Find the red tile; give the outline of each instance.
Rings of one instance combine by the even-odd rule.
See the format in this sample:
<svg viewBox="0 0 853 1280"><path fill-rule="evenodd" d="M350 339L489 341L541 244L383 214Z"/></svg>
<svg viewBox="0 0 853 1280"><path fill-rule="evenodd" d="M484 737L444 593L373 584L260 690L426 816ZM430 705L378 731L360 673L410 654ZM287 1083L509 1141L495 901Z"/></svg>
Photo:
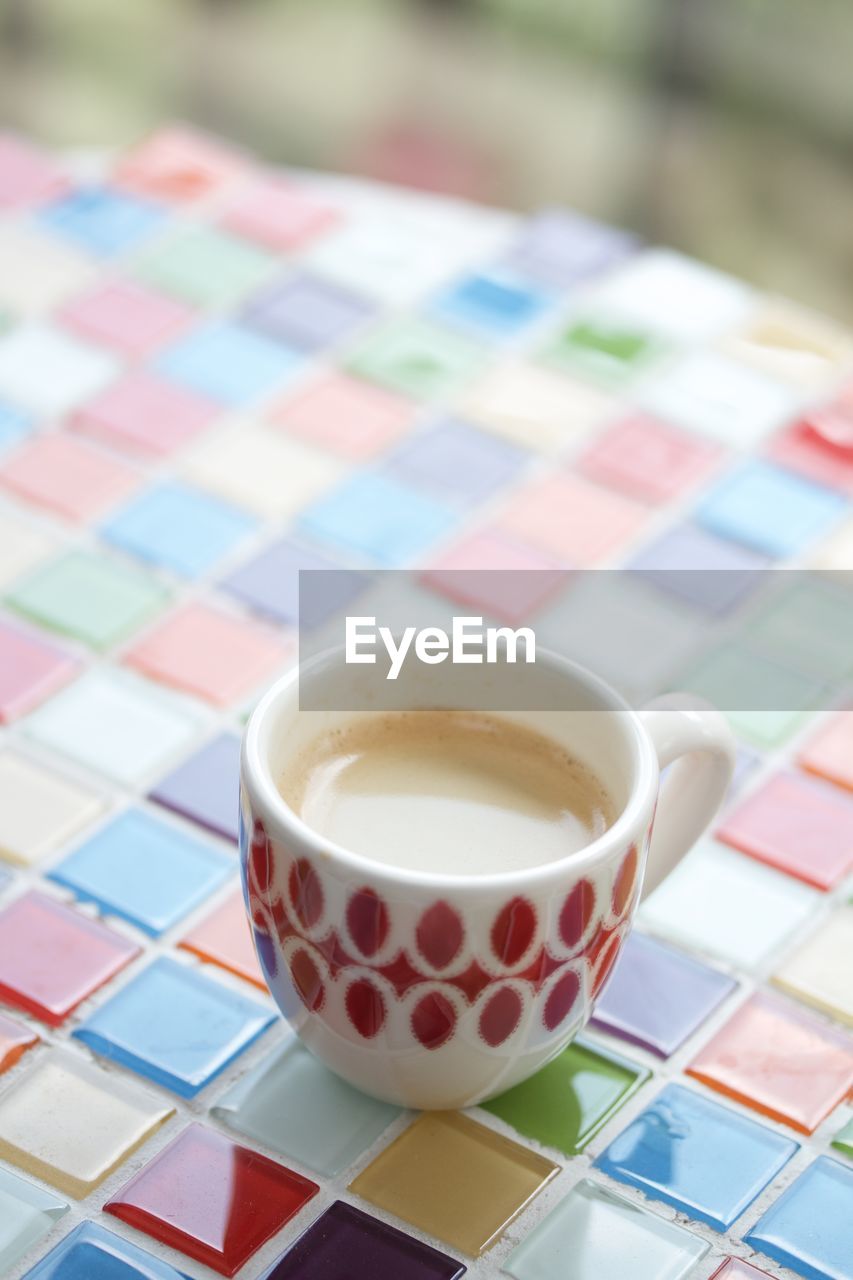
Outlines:
<svg viewBox="0 0 853 1280"><path fill-rule="evenodd" d="M173 453L207 426L219 411L217 406L200 395L145 372L129 373L76 412L72 424L77 430L104 440L118 448L147 455L163 456Z"/></svg>
<svg viewBox="0 0 853 1280"><path fill-rule="evenodd" d="M813 737L808 740L801 751L798 763L805 769L812 773L822 776L837 785L853 791L853 708L839 712L821 726Z"/></svg>
<svg viewBox="0 0 853 1280"><path fill-rule="evenodd" d="M0 913L0 999L33 1015L56 1027L85 999L109 980L139 952L139 947L97 922L34 890L15 900Z"/></svg>
<svg viewBox="0 0 853 1280"><path fill-rule="evenodd" d="M267 986L258 962L248 921L242 893L238 888L199 922L180 942L178 946L195 954L203 960L217 965L265 990Z"/></svg>
<svg viewBox="0 0 853 1280"><path fill-rule="evenodd" d="M499 527L528 545L556 559L566 567L585 567L599 562L625 543L648 517L648 510L622 496L602 488L566 471L560 471L527 486L512 500L498 521Z"/></svg>
<svg viewBox="0 0 853 1280"><path fill-rule="evenodd" d="M226 1276L231 1277L319 1191L318 1185L260 1154L235 1143L218 1132L194 1124L187 1128L104 1205L105 1211Z"/></svg>
<svg viewBox="0 0 853 1280"><path fill-rule="evenodd" d="M0 483L30 501L74 520L81 521L94 517L138 486L139 478L133 469L84 443L58 432L42 436L23 446L10 457L0 471Z"/></svg>
<svg viewBox="0 0 853 1280"><path fill-rule="evenodd" d="M67 303L60 313L63 323L80 335L131 357L148 355L187 328L193 319L194 312L186 305L134 282L121 280L99 286Z"/></svg>
<svg viewBox="0 0 853 1280"><path fill-rule="evenodd" d="M772 460L797 472L816 482L853 495L853 411L848 409L849 420L845 442L835 443L814 426L825 422L824 430L838 430L833 417L815 414L814 421L805 420L790 427L771 441L768 452Z"/></svg>
<svg viewBox="0 0 853 1280"><path fill-rule="evenodd" d="M11 1068L27 1050L39 1042L39 1036L27 1028L0 1014L0 1074Z"/></svg>
<svg viewBox="0 0 853 1280"><path fill-rule="evenodd" d="M676 496L705 477L721 455L721 448L709 441L643 415L636 415L619 421L603 432L577 462L578 470L591 479L633 497L652 503L664 502Z"/></svg>

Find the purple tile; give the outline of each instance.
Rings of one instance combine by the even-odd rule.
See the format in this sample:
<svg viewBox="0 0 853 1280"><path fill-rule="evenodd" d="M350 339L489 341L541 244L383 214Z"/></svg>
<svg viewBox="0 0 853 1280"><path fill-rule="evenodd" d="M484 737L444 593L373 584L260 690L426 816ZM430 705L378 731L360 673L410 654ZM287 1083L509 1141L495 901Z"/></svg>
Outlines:
<svg viewBox="0 0 853 1280"><path fill-rule="evenodd" d="M176 769L161 780L151 792L149 798L205 828L236 842L238 837L238 789L240 740L236 735L225 733L209 742Z"/></svg>
<svg viewBox="0 0 853 1280"><path fill-rule="evenodd" d="M355 1277L368 1277L372 1280L455 1280L466 1272L466 1267L455 1259L409 1236L403 1232L341 1201L337 1201L307 1228L263 1276L261 1280L351 1280Z"/></svg>
<svg viewBox="0 0 853 1280"><path fill-rule="evenodd" d="M323 570L328 575L322 593L312 593L311 605L302 619L302 626L318 626L360 592L366 584L366 576L353 574L323 556L307 550L288 540L283 540L270 546L224 579L221 585L228 592L259 613L279 623L296 624L299 620L299 570Z"/></svg>
<svg viewBox="0 0 853 1280"><path fill-rule="evenodd" d="M605 990L595 1009L594 1024L600 1028L664 1057L669 1057L737 986L734 980L674 949L635 932L628 937Z"/></svg>
<svg viewBox="0 0 853 1280"><path fill-rule="evenodd" d="M514 476L529 456L526 451L463 422L448 420L437 423L409 439L386 459L385 469L396 477L441 499L460 502L479 501Z"/></svg>
<svg viewBox="0 0 853 1280"><path fill-rule="evenodd" d="M639 243L638 238L625 231L565 210L547 208L527 221L505 261L515 269L552 286L569 286L578 280L601 271L621 261L635 251Z"/></svg>
<svg viewBox="0 0 853 1280"><path fill-rule="evenodd" d="M762 572L768 564L767 558L731 542L722 540L690 523L671 528L660 538L641 552L629 566L630 570L640 573L664 591L709 614L724 615L738 607L762 582Z"/></svg>
<svg viewBox="0 0 853 1280"><path fill-rule="evenodd" d="M368 301L334 284L306 275L298 275L273 285L254 297L244 310L243 317L247 324L269 336L301 350L313 351L334 343L348 334L372 313L373 307Z"/></svg>

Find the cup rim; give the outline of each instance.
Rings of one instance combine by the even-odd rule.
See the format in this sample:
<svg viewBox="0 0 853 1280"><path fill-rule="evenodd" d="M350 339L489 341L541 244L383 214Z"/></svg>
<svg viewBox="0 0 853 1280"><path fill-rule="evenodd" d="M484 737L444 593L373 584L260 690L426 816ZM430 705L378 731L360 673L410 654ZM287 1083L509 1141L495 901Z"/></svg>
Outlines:
<svg viewBox="0 0 853 1280"><path fill-rule="evenodd" d="M583 666L549 650L537 650L537 661L548 665L583 686L606 705L604 710L623 713L619 723L628 737L633 760L633 779L628 800L613 825L584 847L554 861L523 868L484 874L453 875L394 866L362 855L318 833L290 808L275 784L259 745L265 723L301 676L298 662L270 686L254 709L245 728L241 746L241 785L251 794L251 803L263 809L264 822L287 832L321 864L333 861L351 871L352 877L448 894L496 889L531 888L563 877L568 870L577 875L606 859L609 854L636 841L652 815L659 770L656 753L637 713L611 685ZM303 672L319 666L341 651L336 646L320 652L303 665Z"/></svg>

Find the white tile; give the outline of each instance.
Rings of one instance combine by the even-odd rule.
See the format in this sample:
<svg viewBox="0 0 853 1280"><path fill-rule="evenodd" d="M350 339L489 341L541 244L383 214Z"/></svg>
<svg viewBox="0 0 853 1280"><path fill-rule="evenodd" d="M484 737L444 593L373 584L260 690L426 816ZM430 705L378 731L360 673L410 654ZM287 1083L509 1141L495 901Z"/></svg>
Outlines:
<svg viewBox="0 0 853 1280"><path fill-rule="evenodd" d="M105 387L118 373L118 365L114 358L47 325L31 324L12 330L0 339L0 396L5 396L13 403L39 416L59 415L75 407Z"/></svg>

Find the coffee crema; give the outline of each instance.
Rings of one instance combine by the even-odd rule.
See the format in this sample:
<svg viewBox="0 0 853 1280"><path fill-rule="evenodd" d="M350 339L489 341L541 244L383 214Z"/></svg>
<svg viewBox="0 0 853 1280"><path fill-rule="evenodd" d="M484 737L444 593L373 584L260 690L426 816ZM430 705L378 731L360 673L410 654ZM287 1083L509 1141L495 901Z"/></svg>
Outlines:
<svg viewBox="0 0 853 1280"><path fill-rule="evenodd" d="M446 710L417 710L364 717L320 736L296 757L279 780L280 793L288 805L317 833L362 856L394 867L447 875L485 875L529 868L560 860L583 848L613 825L616 810L604 786L590 768L544 734L487 713Z"/></svg>

